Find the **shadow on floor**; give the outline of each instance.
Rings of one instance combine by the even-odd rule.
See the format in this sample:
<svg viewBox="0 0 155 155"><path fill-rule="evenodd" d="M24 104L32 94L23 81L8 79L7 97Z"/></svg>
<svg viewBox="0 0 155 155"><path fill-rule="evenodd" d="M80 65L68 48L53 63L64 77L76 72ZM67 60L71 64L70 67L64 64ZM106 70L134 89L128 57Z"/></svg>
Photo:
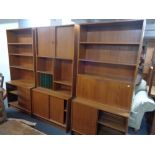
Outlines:
<svg viewBox="0 0 155 155"><path fill-rule="evenodd" d="M27 120L32 122L36 122L37 124L35 128L40 131L48 135L66 135L70 133L66 133L65 130L61 129L58 128L53 125L50 124L36 118L30 116L25 113L19 111L12 108L6 108L7 113L7 117L10 118L18 118Z"/></svg>

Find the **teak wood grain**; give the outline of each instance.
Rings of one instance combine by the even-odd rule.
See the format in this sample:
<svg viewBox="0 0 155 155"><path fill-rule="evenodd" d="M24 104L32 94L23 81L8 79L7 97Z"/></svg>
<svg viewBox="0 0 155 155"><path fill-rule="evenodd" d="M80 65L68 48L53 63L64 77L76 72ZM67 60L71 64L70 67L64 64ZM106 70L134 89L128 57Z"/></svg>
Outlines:
<svg viewBox="0 0 155 155"><path fill-rule="evenodd" d="M78 87L77 88L77 96L100 102L111 106L118 107L123 109L130 110L132 91L132 85L125 83L115 81L111 80L106 80L91 78L83 76L78 76L77 83Z"/></svg>
<svg viewBox="0 0 155 155"><path fill-rule="evenodd" d="M18 95L18 104L22 107L28 110L29 111L31 111L31 93L30 89L28 89L21 87L17 87Z"/></svg>
<svg viewBox="0 0 155 155"><path fill-rule="evenodd" d="M41 28L37 28L37 32L38 48L38 56L54 57L55 55L55 32L54 27L39 27Z"/></svg>
<svg viewBox="0 0 155 155"><path fill-rule="evenodd" d="M21 29L7 30L7 37L8 43L32 43L33 41L32 37L33 33L32 35L33 31L32 33L32 28L27 28L25 29Z"/></svg>
<svg viewBox="0 0 155 155"><path fill-rule="evenodd" d="M33 101L32 108L33 114L38 115L36 116L41 116L42 118L49 119L49 96L45 94L38 92L34 90L33 89L32 96L32 103Z"/></svg>
<svg viewBox="0 0 155 155"><path fill-rule="evenodd" d="M50 119L63 124L64 122L64 100L54 97L51 96L50 99Z"/></svg>
<svg viewBox="0 0 155 155"><path fill-rule="evenodd" d="M122 45L123 46L115 45L112 46L108 45L95 45L91 44L89 45L80 45L79 58L80 59L93 60L107 62L111 63L112 62L114 63L135 64L137 59L136 60L138 53L138 46L134 46Z"/></svg>
<svg viewBox="0 0 155 155"><path fill-rule="evenodd" d="M61 58L73 59L74 53L74 26L65 26L63 27L56 27L56 57Z"/></svg>
<svg viewBox="0 0 155 155"><path fill-rule="evenodd" d="M42 71L51 73L55 72L53 71L54 69L54 60L53 59L43 58L39 57L37 60L37 71Z"/></svg>
<svg viewBox="0 0 155 155"><path fill-rule="evenodd" d="M88 134L92 135L96 134L96 129L97 119L98 113L97 115L97 110L88 106L84 105L74 102L72 102L72 129L77 131L83 134Z"/></svg>

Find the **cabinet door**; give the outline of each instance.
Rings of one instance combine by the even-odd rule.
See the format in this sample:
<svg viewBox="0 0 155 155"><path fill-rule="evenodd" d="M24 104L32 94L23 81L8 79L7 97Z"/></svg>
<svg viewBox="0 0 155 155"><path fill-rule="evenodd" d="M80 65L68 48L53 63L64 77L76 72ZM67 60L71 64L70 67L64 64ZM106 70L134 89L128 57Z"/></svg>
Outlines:
<svg viewBox="0 0 155 155"><path fill-rule="evenodd" d="M25 109L29 110L30 112L31 108L31 90L26 88L20 87L17 88L18 92L18 104Z"/></svg>
<svg viewBox="0 0 155 155"><path fill-rule="evenodd" d="M68 26L64 27L57 27L56 30L56 57L69 59L73 59L74 47L74 26Z"/></svg>
<svg viewBox="0 0 155 155"><path fill-rule="evenodd" d="M49 96L47 95L33 90L32 99L32 104L33 114L34 114L43 118L48 119L49 119Z"/></svg>
<svg viewBox="0 0 155 155"><path fill-rule="evenodd" d="M52 27L43 27L41 28L37 28L38 44L38 56L49 57L54 57L55 53L55 29Z"/></svg>
<svg viewBox="0 0 155 155"><path fill-rule="evenodd" d="M64 100L54 97L50 97L50 119L63 124L64 122Z"/></svg>
<svg viewBox="0 0 155 155"><path fill-rule="evenodd" d="M97 118L97 110L88 106L81 104L77 103L73 102L75 103L72 103L72 129L80 133L85 134L89 134L91 135L96 134L96 130Z"/></svg>

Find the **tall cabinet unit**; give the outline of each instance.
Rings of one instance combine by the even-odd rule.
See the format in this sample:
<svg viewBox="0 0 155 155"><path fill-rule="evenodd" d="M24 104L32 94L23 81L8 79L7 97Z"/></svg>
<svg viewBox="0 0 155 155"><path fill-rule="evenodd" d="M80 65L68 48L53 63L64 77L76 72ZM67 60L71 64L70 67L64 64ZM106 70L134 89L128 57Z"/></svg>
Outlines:
<svg viewBox="0 0 155 155"><path fill-rule="evenodd" d="M78 59L78 63L77 86L76 98L72 102L72 119L71 126L73 134L125 134L127 131L128 123L128 119L132 100L132 96L137 72L137 68L139 61L139 57L142 45L143 34L145 22L142 20L130 20L126 21L121 21L106 23L80 24L80 29L79 46Z"/></svg>
<svg viewBox="0 0 155 155"><path fill-rule="evenodd" d="M36 63L37 69L36 67L37 73L36 71L37 83L37 88L33 89L32 104L33 114L39 117L54 123L55 124L68 130L69 130L70 116L70 104L72 98L75 94L76 76L75 78L76 73L77 41L77 36L78 26L70 25L65 26L49 27L37 28L37 59Z"/></svg>
<svg viewBox="0 0 155 155"><path fill-rule="evenodd" d="M9 59L10 69L11 81L7 82L6 85L8 95L8 99L9 105L20 109L25 111L29 113L31 113L31 91L35 86L35 29L30 28L26 28L24 29L15 29L7 30L7 37L8 45Z"/></svg>

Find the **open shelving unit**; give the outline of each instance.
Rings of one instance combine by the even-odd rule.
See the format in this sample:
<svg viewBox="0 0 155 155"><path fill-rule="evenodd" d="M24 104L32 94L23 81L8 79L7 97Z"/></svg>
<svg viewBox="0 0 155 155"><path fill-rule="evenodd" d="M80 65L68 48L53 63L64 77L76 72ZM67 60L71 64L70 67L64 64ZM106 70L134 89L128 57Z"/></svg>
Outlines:
<svg viewBox="0 0 155 155"><path fill-rule="evenodd" d="M10 81L6 83L8 95L9 105L14 107L25 111L29 113L31 113L31 89L35 87L35 40L34 38L35 34L35 30L31 28L26 28L22 29L15 29L7 30L7 35L9 58L10 69L11 81ZM11 91L13 87L14 88L13 91Z"/></svg>
<svg viewBox="0 0 155 155"><path fill-rule="evenodd" d="M129 114L131 106L133 90L137 73L137 67L139 63L139 58L142 45L145 23L143 20L128 20L124 21L120 21L105 23L97 23L81 24L80 27L79 41L78 64L78 69L76 89L76 97L72 103L72 129L73 133L86 134L125 134L127 130L128 117L124 116L123 113ZM119 113L117 113L118 109L121 109L121 115L119 119L118 118ZM102 112L104 119L100 118ZM113 110L109 112L109 110L112 106ZM76 120L81 120L81 123L80 123Z"/></svg>
<svg viewBox="0 0 155 155"><path fill-rule="evenodd" d="M71 25L64 25L66 26L46 27L41 27L36 29L37 50L36 59L36 73L37 85L35 89L33 89L32 104L33 114L49 121L68 130L69 130L70 109L70 105L71 99L75 94L76 67L77 47L77 26Z"/></svg>

